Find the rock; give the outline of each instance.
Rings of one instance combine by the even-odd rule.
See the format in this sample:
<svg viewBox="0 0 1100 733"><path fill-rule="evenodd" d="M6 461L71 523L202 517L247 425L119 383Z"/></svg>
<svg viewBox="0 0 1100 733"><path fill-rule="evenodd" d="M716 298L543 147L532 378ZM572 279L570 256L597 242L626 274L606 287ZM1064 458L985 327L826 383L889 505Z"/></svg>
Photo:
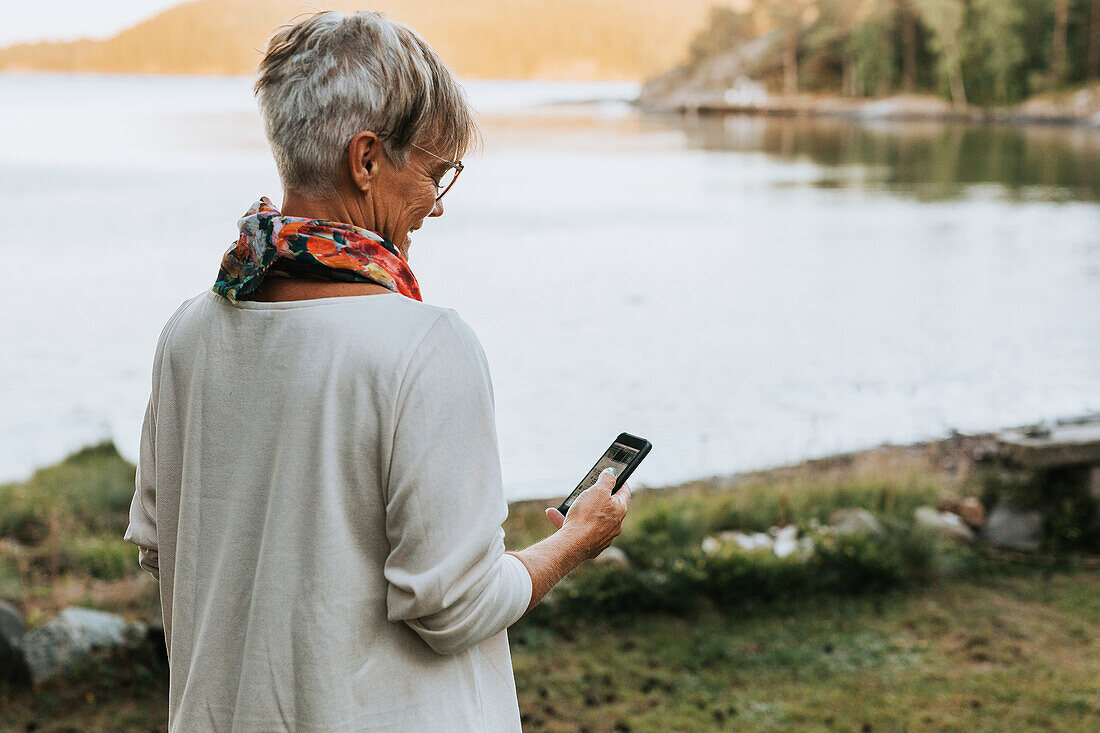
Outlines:
<svg viewBox="0 0 1100 733"><path fill-rule="evenodd" d="M958 515L950 512L941 512L930 506L916 508L914 515L917 523L930 528L943 535L959 541L972 542L975 538L973 531L966 525Z"/></svg>
<svg viewBox="0 0 1100 733"><path fill-rule="evenodd" d="M592 560L593 564L604 565L610 565L622 570L630 570L632 566L628 557L624 551L614 546L610 546L604 550L601 554Z"/></svg>
<svg viewBox="0 0 1100 733"><path fill-rule="evenodd" d="M749 77L749 72L767 52L774 41L774 33L742 42L724 52L712 55L693 65L682 65L645 82L636 101L641 108L653 111L667 111L704 106L717 106L731 108L758 108L766 103L768 96L765 89Z"/></svg>
<svg viewBox="0 0 1100 733"><path fill-rule="evenodd" d="M750 551L758 549L772 549L773 545L773 540L767 533L755 533L751 535L739 532L724 532L718 537L724 541L733 541L743 549Z"/></svg>
<svg viewBox="0 0 1100 733"><path fill-rule="evenodd" d="M26 631L26 626L22 615L16 606L0 598L0 640L13 645L18 645L19 641Z"/></svg>
<svg viewBox="0 0 1100 733"><path fill-rule="evenodd" d="M60 615L23 636L23 650L32 681L36 684L59 675L68 667L94 648L120 646L128 641L127 623L120 617L113 614L82 608L71 607L63 610Z"/></svg>
<svg viewBox="0 0 1100 733"><path fill-rule="evenodd" d="M797 525L790 525L783 527L771 527L767 533L760 532L751 534L735 531L725 531L714 537L706 537L702 544L703 553L710 554L720 549L722 545L732 543L746 551L753 551L763 549L771 550L777 557L786 557L797 552L805 555L812 554L814 545L811 539L807 537L799 538Z"/></svg>
<svg viewBox="0 0 1100 733"><path fill-rule="evenodd" d="M838 535L861 533L868 533L883 536L885 532L884 528L869 510L859 508L837 510L830 517L829 523L831 532Z"/></svg>
<svg viewBox="0 0 1100 733"><path fill-rule="evenodd" d="M24 636L26 627L22 615L14 605L0 599L0 681L21 682L28 678L28 674L22 648L22 640Z"/></svg>
<svg viewBox="0 0 1100 733"><path fill-rule="evenodd" d="M723 93L723 101L729 106L743 108L757 108L766 104L768 100L767 88L762 84L742 75L737 77Z"/></svg>
<svg viewBox="0 0 1100 733"><path fill-rule="evenodd" d="M979 499L975 497L965 497L962 501L957 512L956 512L968 526L975 530L979 530L985 525L985 511L984 507Z"/></svg>
<svg viewBox="0 0 1100 733"><path fill-rule="evenodd" d="M963 499L954 493L946 492L941 495L936 507L940 512L950 512L958 514L958 509L961 505Z"/></svg>
<svg viewBox="0 0 1100 733"><path fill-rule="evenodd" d="M982 465L987 465L1000 457L1000 450L995 438L978 438L969 451L969 460L975 464Z"/></svg>
<svg viewBox="0 0 1100 733"><path fill-rule="evenodd" d="M777 531L773 546L773 551L777 557L785 557L792 554L797 551L798 547L797 536L797 527L793 525L789 525Z"/></svg>
<svg viewBox="0 0 1100 733"><path fill-rule="evenodd" d="M871 120L942 120L952 117L955 111L949 101L930 95L900 95L866 102L859 109L859 117Z"/></svg>
<svg viewBox="0 0 1100 733"><path fill-rule="evenodd" d="M960 497L951 493L944 493L936 507L942 512L950 512L957 515L970 527L975 530L980 530L985 521L985 510L979 499L975 497Z"/></svg>
<svg viewBox="0 0 1100 733"><path fill-rule="evenodd" d="M981 537L991 543L1005 548L1033 552L1041 549L1043 536L1042 518L1038 511L1021 511L1001 502L994 507L987 518Z"/></svg>

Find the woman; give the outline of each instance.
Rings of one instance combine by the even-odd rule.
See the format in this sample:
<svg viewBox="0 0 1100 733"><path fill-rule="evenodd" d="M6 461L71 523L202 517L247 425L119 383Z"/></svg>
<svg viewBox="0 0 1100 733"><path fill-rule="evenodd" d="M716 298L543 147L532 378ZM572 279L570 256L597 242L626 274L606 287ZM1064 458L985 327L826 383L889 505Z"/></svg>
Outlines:
<svg viewBox="0 0 1100 733"><path fill-rule="evenodd" d="M373 13L324 12L283 28L270 40L255 89L286 194L281 212L263 198L240 220L240 239L225 256L213 289L185 302L170 319L158 342L127 540L139 546L139 563L158 578L170 665L169 726L172 731L443 731L519 731L519 712L505 631L572 568L605 549L619 532L631 496L628 486L612 496L610 474L576 501L567 518L548 508L558 532L522 552L504 553L502 521L506 518L489 373L478 338L453 310L424 304L407 261L411 232L444 210L440 200L463 166L459 160L476 133L472 115L452 74L414 30Z"/></svg>

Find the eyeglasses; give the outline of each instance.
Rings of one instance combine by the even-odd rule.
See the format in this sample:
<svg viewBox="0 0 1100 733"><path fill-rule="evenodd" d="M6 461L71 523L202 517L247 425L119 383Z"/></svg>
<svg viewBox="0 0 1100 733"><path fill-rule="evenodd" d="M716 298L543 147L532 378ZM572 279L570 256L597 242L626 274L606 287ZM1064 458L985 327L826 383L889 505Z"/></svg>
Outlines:
<svg viewBox="0 0 1100 733"><path fill-rule="evenodd" d="M434 201L439 201L453 185L458 176L464 168L462 161L454 162L441 157L415 144L410 144L414 147L443 162L447 163L449 167L435 183L438 192Z"/></svg>

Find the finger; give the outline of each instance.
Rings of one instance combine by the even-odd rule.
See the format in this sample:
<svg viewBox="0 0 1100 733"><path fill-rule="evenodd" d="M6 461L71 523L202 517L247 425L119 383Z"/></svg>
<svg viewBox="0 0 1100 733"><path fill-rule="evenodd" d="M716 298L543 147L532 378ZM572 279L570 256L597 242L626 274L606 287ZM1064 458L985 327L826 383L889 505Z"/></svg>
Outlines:
<svg viewBox="0 0 1100 733"><path fill-rule="evenodd" d="M601 472L596 483L591 487L596 489L600 492L610 494L615 485L616 480L614 468L608 467Z"/></svg>
<svg viewBox="0 0 1100 733"><path fill-rule="evenodd" d="M616 492L613 498L619 502L625 512L628 509L632 496L631 490L628 484L624 483L622 487Z"/></svg>
<svg viewBox="0 0 1100 733"><path fill-rule="evenodd" d="M557 508L552 507L548 507L545 511L547 517L554 525L557 529L561 529L564 523L565 518Z"/></svg>

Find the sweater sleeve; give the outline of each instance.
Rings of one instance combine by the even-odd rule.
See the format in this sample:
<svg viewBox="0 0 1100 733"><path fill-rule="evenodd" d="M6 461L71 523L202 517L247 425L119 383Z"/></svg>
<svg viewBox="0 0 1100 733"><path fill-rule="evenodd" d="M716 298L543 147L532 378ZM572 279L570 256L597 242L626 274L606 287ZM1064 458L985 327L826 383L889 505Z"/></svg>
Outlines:
<svg viewBox="0 0 1100 733"><path fill-rule="evenodd" d="M135 490L129 513L129 523L124 535L124 540L138 546L138 555L139 565L159 581L158 546L156 520L155 449L155 434L156 418L154 394L150 398L146 411L141 432L138 463L135 478Z"/></svg>
<svg viewBox="0 0 1100 733"><path fill-rule="evenodd" d="M122 539L138 546L139 565L159 581L159 549L156 516L156 445L157 405L161 366L166 342L176 322L187 307L197 300L197 296L183 302L170 317L161 332L154 354L150 395L141 429L138 458L135 479L135 492L131 502L128 525Z"/></svg>
<svg viewBox="0 0 1100 733"><path fill-rule="evenodd" d="M397 396L394 442L386 490L386 530L391 548L383 570L388 583L387 608L389 621L407 623L436 653L458 653L508 628L525 612L532 594L531 576L518 558L504 553L502 524L509 510L503 493L491 382L485 355L472 329L451 309L441 314L412 356Z"/></svg>

